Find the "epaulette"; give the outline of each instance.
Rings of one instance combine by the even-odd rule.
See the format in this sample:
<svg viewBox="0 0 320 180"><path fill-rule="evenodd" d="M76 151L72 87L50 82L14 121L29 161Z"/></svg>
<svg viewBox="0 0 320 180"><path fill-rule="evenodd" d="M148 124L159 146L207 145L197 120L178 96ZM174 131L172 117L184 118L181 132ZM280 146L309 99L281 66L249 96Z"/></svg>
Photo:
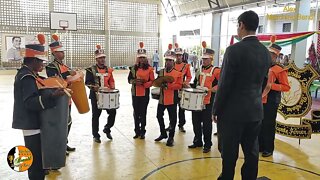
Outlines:
<svg viewBox="0 0 320 180"><path fill-rule="evenodd" d="M48 68L56 69L56 68L53 64L49 64L45 67Z"/></svg>
<svg viewBox="0 0 320 180"><path fill-rule="evenodd" d="M21 80L26 77L30 76L34 78L35 79L37 78L32 74L26 74L24 75L19 79Z"/></svg>

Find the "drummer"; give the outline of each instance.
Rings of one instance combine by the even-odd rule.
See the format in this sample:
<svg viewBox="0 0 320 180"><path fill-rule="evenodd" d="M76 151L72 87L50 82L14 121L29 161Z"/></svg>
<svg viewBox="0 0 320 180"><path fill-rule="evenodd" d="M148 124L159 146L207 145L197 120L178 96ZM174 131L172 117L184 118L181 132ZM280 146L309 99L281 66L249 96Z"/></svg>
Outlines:
<svg viewBox="0 0 320 180"><path fill-rule="evenodd" d="M46 72L48 77L57 76L58 76L66 80L69 75L73 76L76 75L76 72L72 70L66 65L63 62L65 55L64 53L65 49L59 40L59 36L53 33L52 37L53 41L49 46L54 59L53 61L46 66ZM70 98L69 107L68 126L68 134L69 134L71 127L72 123L71 112L71 100ZM74 151L77 149L76 148L67 145L67 150L66 154L68 155L70 151Z"/></svg>
<svg viewBox="0 0 320 180"><path fill-rule="evenodd" d="M96 92L98 92L99 88L115 89L115 83L112 72L113 72L113 69L105 65L105 61L106 55L105 56L104 51L99 44L98 46L97 44L95 54L96 64L88 68L86 68L86 77L85 84L89 87L90 91L89 99L91 99L92 115L92 133L94 142L99 143L101 143L99 131L99 118L101 114L102 110L97 108L97 99ZM107 109L108 116L108 120L106 125L104 127L103 132L106 133L106 137L111 140L114 138L111 135L111 130L110 130L113 126L115 121L116 113L116 109ZM104 87L101 87L100 78L104 76Z"/></svg>
<svg viewBox="0 0 320 180"><path fill-rule="evenodd" d="M187 88L191 86L189 84L192 78L191 72L190 69L190 64L184 63L181 61L183 60L182 57L183 52L182 48L179 48L179 44L175 43L175 47L176 59L174 68L183 74L183 88ZM178 115L179 119L178 125L180 132L186 132L184 128L184 124L186 123L185 116L185 110L180 107L180 103L178 103L179 109ZM181 93L182 89L181 88L179 93ZM182 97L179 97L179 102L181 98Z"/></svg>
<svg viewBox="0 0 320 180"><path fill-rule="evenodd" d="M150 88L154 79L154 74L153 69L148 63L146 51L143 47L144 46L143 42L140 42L140 48L137 52L137 61L138 63L133 66L128 69L130 69L128 77L128 82L133 85L131 89L132 97L132 104L134 111L133 115L134 117L135 130L134 128L135 134L134 139L140 137L140 139L145 139L145 135L146 131L145 127L146 125L146 120L147 108L149 101L150 92Z"/></svg>
<svg viewBox="0 0 320 180"><path fill-rule="evenodd" d="M204 99L204 104L206 108L201 111L192 111L192 118L193 130L195 135L193 140L193 144L188 146L190 148L202 147L204 145L203 150L203 153L208 153L211 149L212 143L211 139L212 135L212 125L211 114L214 97L216 91L219 78L220 74L220 69L213 66L214 53L215 53L213 49L206 48L206 44L204 41L202 44L204 49L203 54L202 61L203 59L203 65L197 73L195 77L193 87L204 90L208 93L207 94ZM204 144L202 140L202 133L204 137Z"/></svg>
<svg viewBox="0 0 320 180"><path fill-rule="evenodd" d="M45 172L42 165L42 159L40 131L40 112L46 109L52 108L56 105L55 99L59 96L64 95L63 89L57 89L53 94L45 96L39 94L39 91L37 86L37 82L42 80L37 74L43 70L43 62L47 60L47 53L44 46L45 42L45 36L42 34L38 34L39 44L25 44L25 56L23 61L23 65L18 71L15 77L14 88L14 102L13 117L12 128L17 129L21 129L23 133L25 145L28 149L30 149L33 155L33 164L28 170L28 175L29 179L44 179L45 175Z"/></svg>
<svg viewBox="0 0 320 180"><path fill-rule="evenodd" d="M169 76L173 77L174 81L170 83L164 82L162 82L160 90L160 96L158 105L157 110L157 117L160 128L160 133L161 133L159 137L154 140L156 141L160 141L164 139L168 138L166 145L169 146L173 146L174 140L175 128L177 121L177 112L178 94L178 90L181 89L182 85L182 73L174 69L174 60L176 55L174 51L168 50L165 54L165 69L161 69L159 72L159 76L157 77ZM164 118L163 119L165 109L167 109L169 116L170 124L169 137L169 139L165 129Z"/></svg>

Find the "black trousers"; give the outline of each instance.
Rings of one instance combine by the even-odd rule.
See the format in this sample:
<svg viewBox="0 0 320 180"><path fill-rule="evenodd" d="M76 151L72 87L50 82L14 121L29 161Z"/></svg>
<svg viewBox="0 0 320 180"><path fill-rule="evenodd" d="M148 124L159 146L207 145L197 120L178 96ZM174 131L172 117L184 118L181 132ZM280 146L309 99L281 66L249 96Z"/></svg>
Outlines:
<svg viewBox="0 0 320 180"><path fill-rule="evenodd" d="M134 110L133 114L134 118L135 129L134 130L137 136L138 135L145 135L146 131L145 126L146 128L146 122L147 108L149 101L149 96L132 96L132 105Z"/></svg>
<svg viewBox="0 0 320 180"><path fill-rule="evenodd" d="M192 114L192 120L194 135L193 144L198 145L203 145L202 139L202 135L203 133L204 141L204 147L210 148L212 145L212 104L208 104L204 110L200 111L193 111Z"/></svg>
<svg viewBox="0 0 320 180"><path fill-rule="evenodd" d="M218 126L218 133L219 149L221 153L222 161L222 175L217 179L222 180L233 180L235 170L236 162L238 158L239 148L240 143L244 154L244 159L245 161L241 169L242 180L256 180L258 171L259 152L258 147L258 136L260 131L261 125L261 121L249 122L243 122L227 121L227 119L220 118L220 120L218 116L217 128Z"/></svg>
<svg viewBox="0 0 320 180"><path fill-rule="evenodd" d="M183 127L184 126L186 122L185 117L185 110L180 107L180 103L179 102L178 105L179 109L178 116L179 118L178 127ZM178 101L180 102L180 100Z"/></svg>
<svg viewBox="0 0 320 180"><path fill-rule="evenodd" d="M30 180L43 180L45 177L45 173L42 164L41 142L40 134L35 134L37 135L28 136L24 136L25 146L32 152L33 156L33 162L31 166L28 170L28 176Z"/></svg>
<svg viewBox="0 0 320 180"><path fill-rule="evenodd" d="M157 117L160 128L160 132L162 135L166 135L165 125L164 122L164 117L163 119L165 109L167 109L169 116L170 123L169 127L169 137L174 137L175 129L177 122L177 104L170 105L166 105L158 104L157 111Z"/></svg>
<svg viewBox="0 0 320 180"><path fill-rule="evenodd" d="M71 127L72 123L71 112L71 105L69 105L69 111L68 124L68 131L67 135L68 137ZM68 144L68 140L67 138L67 142Z"/></svg>
<svg viewBox="0 0 320 180"><path fill-rule="evenodd" d="M100 136L99 132L98 134L99 128L99 118L101 114L102 110L97 108L97 102L96 97L93 97L92 99L91 97L92 115L92 133L93 137L99 138ZM109 133L111 132L111 127L113 127L115 120L116 113L116 109L112 109L110 110L106 110L106 111L108 114L108 119L107 123L104 127L104 132Z"/></svg>
<svg viewBox="0 0 320 180"><path fill-rule="evenodd" d="M267 103L263 105L264 109L264 118L262 122L262 125L261 130L259 136L259 150L263 152L264 151L269 152L273 152L274 150L275 131L277 111L279 104L275 103Z"/></svg>

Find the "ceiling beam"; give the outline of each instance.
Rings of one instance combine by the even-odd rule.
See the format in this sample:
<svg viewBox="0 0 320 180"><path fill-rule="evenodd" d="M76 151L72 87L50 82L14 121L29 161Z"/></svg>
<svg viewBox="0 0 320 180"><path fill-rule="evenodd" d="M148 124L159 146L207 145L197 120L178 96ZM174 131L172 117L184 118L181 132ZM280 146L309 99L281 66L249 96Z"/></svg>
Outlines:
<svg viewBox="0 0 320 180"><path fill-rule="evenodd" d="M220 4L218 0L212 1L214 0L208 0L208 3L211 10L213 8L212 5L213 4L217 5L220 9Z"/></svg>

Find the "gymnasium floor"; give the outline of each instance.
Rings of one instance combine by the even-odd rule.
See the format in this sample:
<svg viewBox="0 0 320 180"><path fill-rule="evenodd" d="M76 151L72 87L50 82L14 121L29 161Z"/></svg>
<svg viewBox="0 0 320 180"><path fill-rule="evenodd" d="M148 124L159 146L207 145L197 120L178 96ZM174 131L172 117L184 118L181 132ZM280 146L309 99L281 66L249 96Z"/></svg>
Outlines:
<svg viewBox="0 0 320 180"><path fill-rule="evenodd" d="M61 179L65 180L82 179L88 180L99 179L117 180L146 179L215 179L219 176L221 169L221 162L220 155L217 149L217 141L216 136L212 138L213 142L212 151L204 155L201 148L195 149L189 149L186 147L192 143L193 136L191 118L191 112L186 112L186 133L181 133L176 130L175 143L175 147L169 147L165 146L166 140L157 143L153 140L160 135L156 114L157 101L151 98L148 108L147 127L146 140L138 139L134 140L134 126L132 114L130 87L126 80L128 71L115 71L116 86L120 91L120 107L117 111L115 126L111 129L113 138L113 141L108 140L102 130L107 118L107 113L103 112L100 118L100 132L102 143L98 144L93 142L91 132L91 112L81 115L77 111L74 105L72 109L72 114L73 122L69 138L69 145L77 148L76 151L71 153L67 158L66 167L58 171L50 173L45 179ZM299 180L306 179L311 180L320 179L320 135L312 135L312 139L308 140L302 140L300 146L298 140L277 135L275 144L276 148L273 157L265 158L260 157L259 168L259 177L266 177L270 179L282 179ZM27 179L27 172L18 173L10 169L6 161L7 154L10 149L15 146L24 144L23 140L22 131L11 129L13 102L13 84L15 71L0 71L0 112L1 116L0 137L0 179ZM240 168L243 162L243 155L240 148L240 158L237 163L235 179L240 179ZM315 99L313 108L320 108L320 100ZM166 125L168 125L168 116L165 112ZM214 126L213 133L217 129Z"/></svg>

